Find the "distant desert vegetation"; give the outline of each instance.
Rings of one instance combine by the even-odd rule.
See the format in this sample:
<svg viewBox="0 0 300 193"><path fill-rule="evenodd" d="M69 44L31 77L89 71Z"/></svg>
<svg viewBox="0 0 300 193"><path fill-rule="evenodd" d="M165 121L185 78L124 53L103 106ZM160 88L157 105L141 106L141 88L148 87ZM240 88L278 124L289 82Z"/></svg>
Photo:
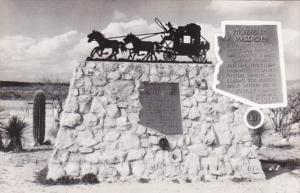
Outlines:
<svg viewBox="0 0 300 193"><path fill-rule="evenodd" d="M297 80L291 80L287 81L287 85L288 91L295 90L293 91L300 92L300 79L295 79Z"/></svg>
<svg viewBox="0 0 300 193"><path fill-rule="evenodd" d="M66 99L67 96L69 87L69 83L47 83L25 82L5 81L0 81L0 100L32 100L34 94L36 90L47 90L47 92L52 93L58 92L62 94Z"/></svg>

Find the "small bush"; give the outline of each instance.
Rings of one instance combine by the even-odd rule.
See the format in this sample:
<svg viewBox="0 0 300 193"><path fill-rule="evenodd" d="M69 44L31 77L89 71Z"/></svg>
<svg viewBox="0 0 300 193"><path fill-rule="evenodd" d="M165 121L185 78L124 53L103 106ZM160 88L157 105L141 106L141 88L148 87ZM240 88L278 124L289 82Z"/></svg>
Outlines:
<svg viewBox="0 0 300 193"><path fill-rule="evenodd" d="M149 179L144 178L140 178L139 181L141 183L149 183Z"/></svg>
<svg viewBox="0 0 300 193"><path fill-rule="evenodd" d="M24 136L25 128L27 127L27 123L26 123L18 117L16 116L12 116L8 121L8 123L1 126L1 133L2 133L7 136L10 141L9 145L6 148L5 146L6 151L20 152L23 150L22 145L22 139Z"/></svg>
<svg viewBox="0 0 300 193"><path fill-rule="evenodd" d="M87 174L82 177L82 179L76 179L70 176L64 176L60 178L55 181L51 179L47 179L48 168L47 166L44 168L36 173L35 180L34 182L44 185L73 185L82 183L85 184L95 184L99 183L98 179L97 178L94 174Z"/></svg>
<svg viewBox="0 0 300 193"><path fill-rule="evenodd" d="M76 179L70 176L64 176L60 178L55 181L56 184L63 185L71 185L78 184L80 183L80 179Z"/></svg>
<svg viewBox="0 0 300 193"><path fill-rule="evenodd" d="M55 182L51 179L47 179L48 168L47 166L41 170L40 171L36 173L35 180L35 182L43 185L55 185Z"/></svg>
<svg viewBox="0 0 300 193"><path fill-rule="evenodd" d="M92 174L87 174L83 176L81 180L83 182L81 183L88 184L95 184L99 183L99 181L96 175Z"/></svg>
<svg viewBox="0 0 300 193"><path fill-rule="evenodd" d="M237 183L245 182L247 182L252 181L248 178L244 177L234 177L230 180Z"/></svg>
<svg viewBox="0 0 300 193"><path fill-rule="evenodd" d="M44 140L43 145L51 145L51 141L49 139L45 141Z"/></svg>
<svg viewBox="0 0 300 193"><path fill-rule="evenodd" d="M186 178L185 181L187 183L192 183L192 180L188 178Z"/></svg>

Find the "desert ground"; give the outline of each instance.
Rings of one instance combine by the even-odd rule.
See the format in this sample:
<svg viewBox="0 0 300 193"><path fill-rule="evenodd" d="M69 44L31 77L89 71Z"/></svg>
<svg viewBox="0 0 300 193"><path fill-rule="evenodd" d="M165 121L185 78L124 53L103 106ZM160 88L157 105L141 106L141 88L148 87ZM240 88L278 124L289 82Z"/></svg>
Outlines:
<svg viewBox="0 0 300 193"><path fill-rule="evenodd" d="M0 106L5 109L1 117L8 117L12 115L17 115L24 119L29 124L26 130L23 142L24 152L20 153L4 152L0 152L0 187L1 193L41 193L39 192L52 193L82 192L97 193L101 192L108 193L126 193L143 192L160 193L164 192L173 193L201 193L225 193L223 192L235 193L300 193L300 167L287 165L273 164L268 163L264 165L267 172L267 180L263 181L247 182L235 182L229 181L219 182L185 183L187 182L177 183L172 182L152 183L141 183L137 182L133 183L121 183L115 184L105 183L101 183L94 185L86 185L82 184L74 185L41 185L36 180L37 171L38 172L47 166L47 162L52 152L53 145L45 145L37 147L32 147L32 105L26 100L0 100ZM270 151L271 140L265 141L270 148L263 147L261 152L264 158L270 159L274 156L279 155L296 157L300 158L300 145L295 149L289 147L299 144L299 138L293 138L289 144L278 137L274 136L275 141L278 140L278 144L284 144L289 149L280 148L276 148ZM46 139L49 130L51 129L53 120L53 110L51 105L47 105L46 109Z"/></svg>
<svg viewBox="0 0 300 193"><path fill-rule="evenodd" d="M58 193L78 192L101 193L133 193L137 192L154 193L160 193L164 192L173 193L222 193L226 192L231 193L296 193L300 192L300 169L287 172L264 181L234 183L236 182L216 182L194 183L184 183L176 184L171 182L142 184L137 182L135 183L127 183L117 184L101 183L94 185L86 185L82 184L78 185L61 185L47 186L36 183L35 178L36 173L46 166L48 158L52 152L50 147L46 146L27 152L18 154L8 153L0 153L0 188L2 193Z"/></svg>

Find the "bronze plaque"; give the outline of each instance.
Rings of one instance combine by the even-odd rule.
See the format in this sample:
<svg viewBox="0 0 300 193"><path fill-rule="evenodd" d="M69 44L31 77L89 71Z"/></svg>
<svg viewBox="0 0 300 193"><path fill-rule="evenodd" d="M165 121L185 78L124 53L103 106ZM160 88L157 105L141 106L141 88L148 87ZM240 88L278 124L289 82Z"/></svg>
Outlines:
<svg viewBox="0 0 300 193"><path fill-rule="evenodd" d="M218 74L216 76L216 91L252 106L258 106L273 107L286 105L286 90L283 64L283 60L281 52L278 31L279 26L274 24L267 25L261 24L254 25L249 24L239 25L229 24L224 27L225 32L224 37L218 37L218 45L219 49L218 53L219 57L219 69L217 69Z"/></svg>
<svg viewBox="0 0 300 193"><path fill-rule="evenodd" d="M149 128L154 129L164 134L172 135L181 134L183 133L182 128L182 122L181 111L180 98L179 85L176 83L142 83L139 94L139 98L142 108L139 114L140 121L139 123L144 126Z"/></svg>

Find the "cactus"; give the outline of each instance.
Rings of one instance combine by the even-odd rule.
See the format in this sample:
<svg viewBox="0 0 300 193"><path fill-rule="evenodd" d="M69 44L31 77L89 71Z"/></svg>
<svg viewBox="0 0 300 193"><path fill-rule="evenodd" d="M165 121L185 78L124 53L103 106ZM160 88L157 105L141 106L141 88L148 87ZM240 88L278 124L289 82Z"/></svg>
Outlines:
<svg viewBox="0 0 300 193"><path fill-rule="evenodd" d="M44 140L45 132L45 93L41 90L37 90L34 95L33 108L33 130L34 144L37 145L42 145Z"/></svg>

